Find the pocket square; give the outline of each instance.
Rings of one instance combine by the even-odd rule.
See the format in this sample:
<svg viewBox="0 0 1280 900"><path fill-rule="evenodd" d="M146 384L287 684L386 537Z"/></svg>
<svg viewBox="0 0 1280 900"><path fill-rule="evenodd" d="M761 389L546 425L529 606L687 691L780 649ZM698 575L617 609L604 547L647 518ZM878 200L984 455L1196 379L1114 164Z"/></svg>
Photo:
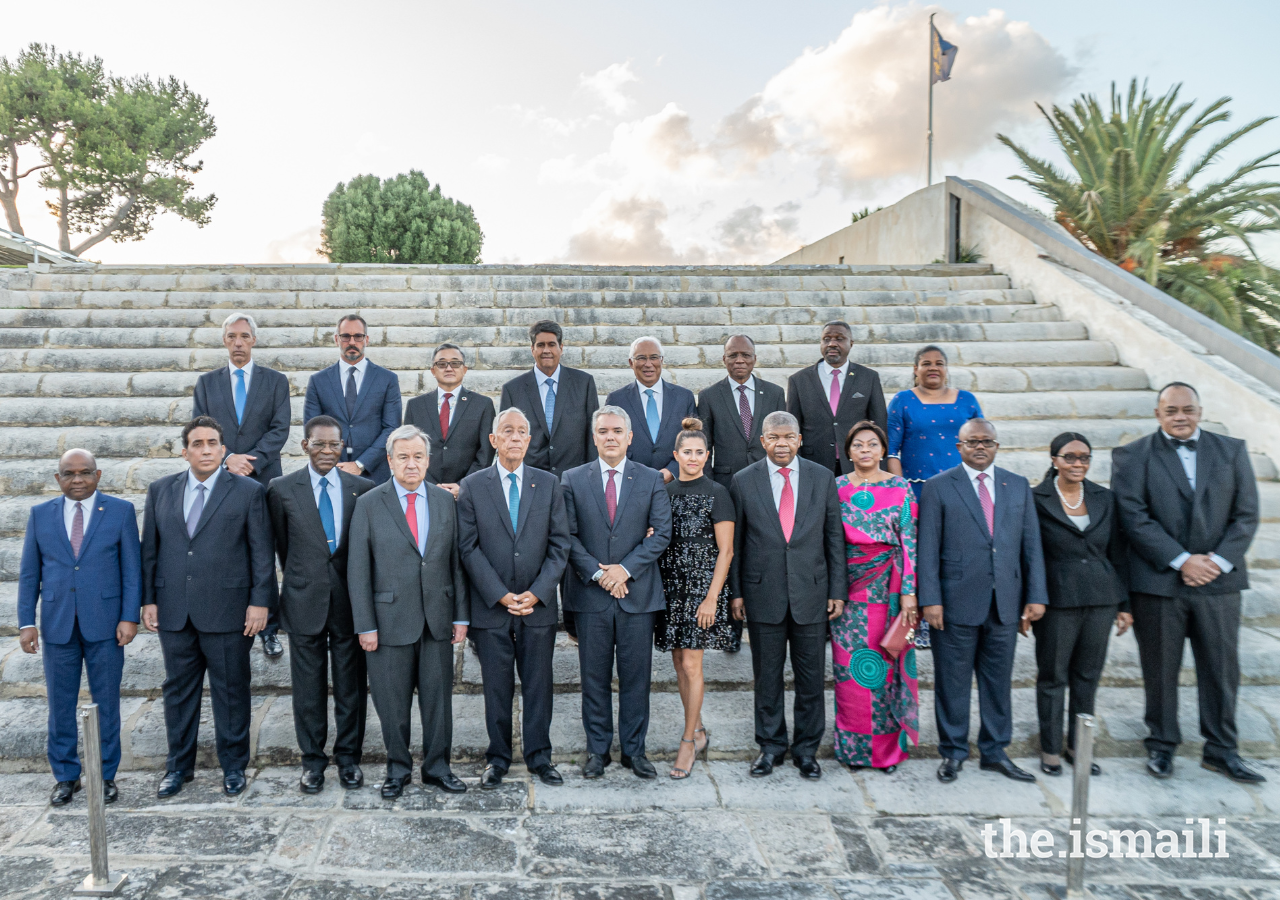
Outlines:
<svg viewBox="0 0 1280 900"><path fill-rule="evenodd" d="M861 393L856 391L850 396L855 399L859 398L863 398L865 396Z"/></svg>

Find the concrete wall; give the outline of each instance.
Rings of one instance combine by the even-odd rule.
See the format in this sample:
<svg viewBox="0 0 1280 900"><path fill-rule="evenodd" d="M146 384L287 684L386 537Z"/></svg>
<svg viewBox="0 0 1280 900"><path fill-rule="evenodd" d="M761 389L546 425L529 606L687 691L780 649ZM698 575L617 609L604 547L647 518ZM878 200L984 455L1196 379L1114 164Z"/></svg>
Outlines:
<svg viewBox="0 0 1280 900"><path fill-rule="evenodd" d="M945 183L939 183L909 195L897 203L878 211L779 260L778 264L862 264L887 262L892 259L894 264L928 263L940 259L945 260Z"/></svg>

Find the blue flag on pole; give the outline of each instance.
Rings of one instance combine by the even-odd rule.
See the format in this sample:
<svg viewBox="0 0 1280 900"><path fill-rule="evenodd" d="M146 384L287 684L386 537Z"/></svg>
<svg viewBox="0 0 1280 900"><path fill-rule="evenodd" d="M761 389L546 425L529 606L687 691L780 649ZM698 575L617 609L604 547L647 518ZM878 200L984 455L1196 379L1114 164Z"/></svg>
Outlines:
<svg viewBox="0 0 1280 900"><path fill-rule="evenodd" d="M942 38L936 27L931 24L931 84L949 80L951 69L958 51L958 47Z"/></svg>

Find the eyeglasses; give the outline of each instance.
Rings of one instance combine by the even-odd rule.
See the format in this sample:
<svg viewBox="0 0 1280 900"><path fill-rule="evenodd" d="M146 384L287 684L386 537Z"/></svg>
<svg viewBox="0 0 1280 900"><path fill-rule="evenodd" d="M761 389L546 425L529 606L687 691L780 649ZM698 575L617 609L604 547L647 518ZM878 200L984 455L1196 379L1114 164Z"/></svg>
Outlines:
<svg viewBox="0 0 1280 900"><path fill-rule="evenodd" d="M1075 455L1077 454L1065 454L1058 457L1063 460L1069 465L1073 465L1082 463L1088 465L1091 461L1091 454Z"/></svg>
<svg viewBox="0 0 1280 900"><path fill-rule="evenodd" d="M369 335L363 333L357 334L351 334L341 333L336 336L344 343L356 343L365 341Z"/></svg>
<svg viewBox="0 0 1280 900"><path fill-rule="evenodd" d="M324 441L308 440L308 448L323 451L327 450L336 452L341 450L343 443L341 440L335 441Z"/></svg>
<svg viewBox="0 0 1280 900"><path fill-rule="evenodd" d="M465 368L466 366L465 361L441 360L433 363L431 368L436 369L449 370Z"/></svg>
<svg viewBox="0 0 1280 900"><path fill-rule="evenodd" d="M663 359L663 355L650 355L648 356L636 356L631 358L632 362L640 363L653 362L659 362Z"/></svg>
<svg viewBox="0 0 1280 900"><path fill-rule="evenodd" d="M980 448L987 449L996 449L999 445L998 441L990 439L983 439L979 440L966 440L958 441L959 444L971 449L976 449Z"/></svg>

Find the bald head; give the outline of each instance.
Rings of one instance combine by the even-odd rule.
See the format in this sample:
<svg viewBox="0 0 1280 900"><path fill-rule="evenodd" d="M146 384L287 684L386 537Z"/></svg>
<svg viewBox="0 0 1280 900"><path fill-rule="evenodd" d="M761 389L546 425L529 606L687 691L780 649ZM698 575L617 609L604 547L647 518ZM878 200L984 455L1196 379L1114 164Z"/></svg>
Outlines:
<svg viewBox="0 0 1280 900"><path fill-rule="evenodd" d="M85 449L72 449L65 452L60 459L58 472L55 477L65 497L76 502L88 499L96 492L102 473L97 467L95 457Z"/></svg>

